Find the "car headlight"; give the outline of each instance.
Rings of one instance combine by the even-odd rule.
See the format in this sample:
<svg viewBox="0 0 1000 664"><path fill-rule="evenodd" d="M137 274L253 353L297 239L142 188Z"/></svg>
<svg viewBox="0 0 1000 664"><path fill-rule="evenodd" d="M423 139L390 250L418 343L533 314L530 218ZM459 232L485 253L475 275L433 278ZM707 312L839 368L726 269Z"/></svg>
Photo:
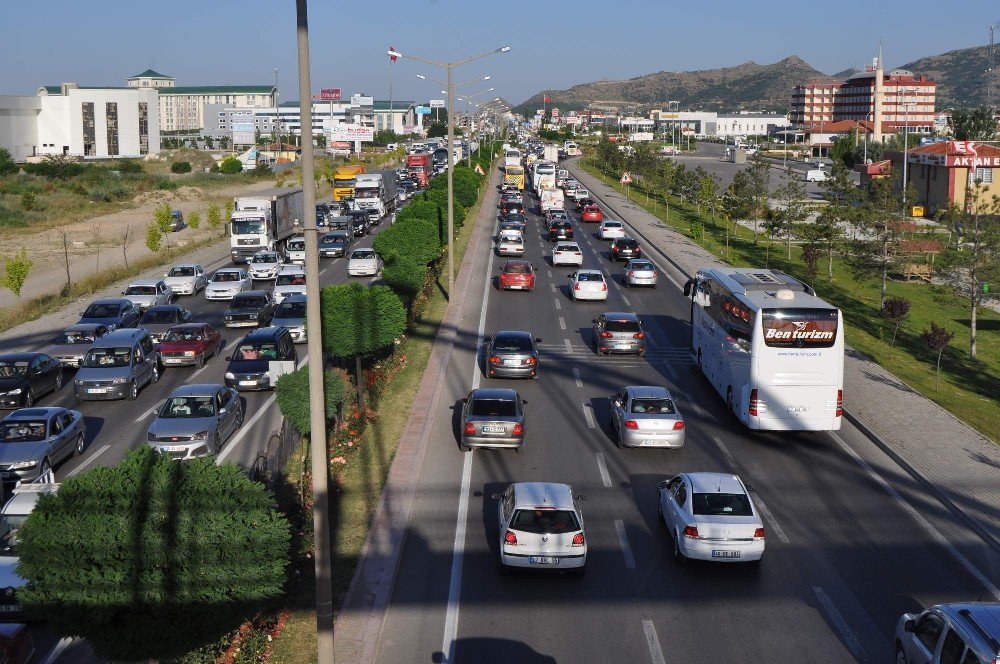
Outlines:
<svg viewBox="0 0 1000 664"><path fill-rule="evenodd" d="M157 438L155 434L149 431L147 433L147 441L156 441Z"/></svg>
<svg viewBox="0 0 1000 664"><path fill-rule="evenodd" d="M235 379L235 375L231 372L225 372L224 376L226 379L233 380Z"/></svg>
<svg viewBox="0 0 1000 664"><path fill-rule="evenodd" d="M190 351L184 351L184 356L187 357L191 357L195 356L195 353L196 352L188 350Z"/></svg>
<svg viewBox="0 0 1000 664"><path fill-rule="evenodd" d="M249 315L249 317L255 319L259 317L259 312L251 312Z"/></svg>
<svg viewBox="0 0 1000 664"><path fill-rule="evenodd" d="M8 469L15 470L29 469L36 466L39 462L32 460L34 461L24 461L16 462L10 465Z"/></svg>
<svg viewBox="0 0 1000 664"><path fill-rule="evenodd" d="M113 383L111 384L122 384L126 383L126 378L122 377L118 377L120 378L113 378L111 382Z"/></svg>
<svg viewBox="0 0 1000 664"><path fill-rule="evenodd" d="M206 429L205 431L199 432L193 435L192 438L195 440L206 440L208 436L209 433Z"/></svg>
<svg viewBox="0 0 1000 664"><path fill-rule="evenodd" d="M75 385L80 386L84 385L84 381L81 379L77 379L73 381Z"/></svg>
<svg viewBox="0 0 1000 664"><path fill-rule="evenodd" d="M7 392L8 395L18 395L22 393L22 388L17 388Z"/></svg>

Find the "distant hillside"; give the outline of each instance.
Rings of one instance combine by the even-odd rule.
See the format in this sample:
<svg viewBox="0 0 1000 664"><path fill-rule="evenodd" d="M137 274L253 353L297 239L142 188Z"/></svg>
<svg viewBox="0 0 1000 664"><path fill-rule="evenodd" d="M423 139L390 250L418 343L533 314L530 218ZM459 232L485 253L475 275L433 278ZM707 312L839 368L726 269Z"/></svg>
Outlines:
<svg viewBox="0 0 1000 664"><path fill-rule="evenodd" d="M955 50L919 59L901 66L915 74L922 74L937 82L937 109L943 109L959 106L975 106L984 105L987 100L987 71L989 67L989 46L978 47ZM1000 54L996 65L1000 68Z"/></svg>

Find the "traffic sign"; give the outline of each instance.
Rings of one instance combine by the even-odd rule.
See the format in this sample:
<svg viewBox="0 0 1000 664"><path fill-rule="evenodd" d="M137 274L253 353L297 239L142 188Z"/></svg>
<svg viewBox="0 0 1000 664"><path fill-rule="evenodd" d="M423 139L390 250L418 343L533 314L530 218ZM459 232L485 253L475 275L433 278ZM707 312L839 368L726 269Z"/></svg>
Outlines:
<svg viewBox="0 0 1000 664"><path fill-rule="evenodd" d="M622 174L619 182L623 185L630 184L632 181L631 174L627 171Z"/></svg>

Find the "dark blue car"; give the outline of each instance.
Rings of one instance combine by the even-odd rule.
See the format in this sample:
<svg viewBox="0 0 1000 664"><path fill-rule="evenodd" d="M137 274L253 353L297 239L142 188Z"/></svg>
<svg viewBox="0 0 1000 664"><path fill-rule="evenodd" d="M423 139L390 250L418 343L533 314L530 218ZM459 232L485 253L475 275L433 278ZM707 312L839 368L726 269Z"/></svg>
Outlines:
<svg viewBox="0 0 1000 664"><path fill-rule="evenodd" d="M101 324L107 326L109 330L133 327L137 326L141 316L141 311L127 298L108 298L93 301L82 314L78 324Z"/></svg>

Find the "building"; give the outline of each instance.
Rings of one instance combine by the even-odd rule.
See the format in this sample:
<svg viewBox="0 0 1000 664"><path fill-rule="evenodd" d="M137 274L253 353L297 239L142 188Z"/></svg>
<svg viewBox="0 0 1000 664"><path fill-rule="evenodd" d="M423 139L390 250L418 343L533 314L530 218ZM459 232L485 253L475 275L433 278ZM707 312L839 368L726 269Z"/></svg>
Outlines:
<svg viewBox="0 0 1000 664"><path fill-rule="evenodd" d="M734 115L718 115L715 119L706 122L704 132L708 137L729 138L755 136L769 136L779 131L790 127L791 123L786 116L780 115L743 113Z"/></svg>
<svg viewBox="0 0 1000 664"><path fill-rule="evenodd" d="M971 184L978 181L982 184L983 201L990 201L994 195L1000 196L1000 148L988 144L960 141L942 141L911 149L906 155L907 168L906 179L917 198L911 203L925 206L927 215L955 204L961 208L969 204L967 196ZM886 155L891 162L891 171L899 189L903 179L903 152L891 152Z"/></svg>
<svg viewBox="0 0 1000 664"><path fill-rule="evenodd" d="M128 87L163 89L161 88L173 87L175 84L175 78L161 74L151 69L148 69L141 73L126 79Z"/></svg>
<svg viewBox="0 0 1000 664"><path fill-rule="evenodd" d="M842 83L838 80L829 78L821 78L812 80L794 87L792 93L790 114L789 118L794 125L805 126L830 122L834 121L834 108L836 95Z"/></svg>

